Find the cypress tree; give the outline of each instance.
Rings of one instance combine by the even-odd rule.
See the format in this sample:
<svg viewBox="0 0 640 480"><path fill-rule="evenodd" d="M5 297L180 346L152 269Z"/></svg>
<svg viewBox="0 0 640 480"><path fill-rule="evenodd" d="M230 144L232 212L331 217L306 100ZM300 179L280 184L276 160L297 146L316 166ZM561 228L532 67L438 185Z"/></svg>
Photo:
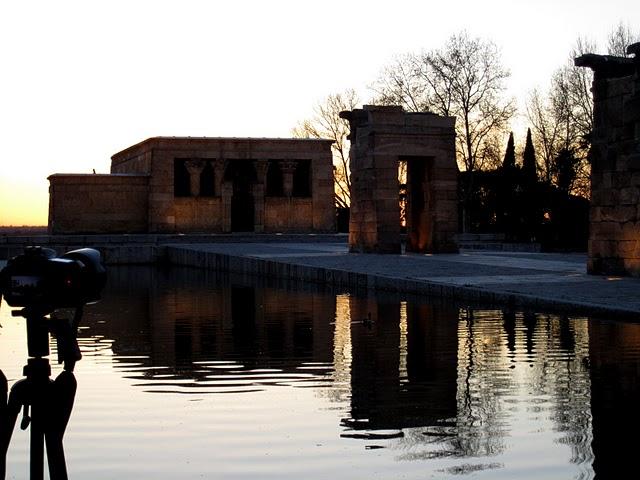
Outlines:
<svg viewBox="0 0 640 480"><path fill-rule="evenodd" d="M515 167L515 163L516 159L515 156L515 152L514 139L513 132L510 133L502 166L505 171L511 170Z"/></svg>
<svg viewBox="0 0 640 480"><path fill-rule="evenodd" d="M530 127L527 132L526 142L525 147L523 154L523 164L522 171L525 183L532 185L537 182L537 167L535 151L532 140L531 132Z"/></svg>
<svg viewBox="0 0 640 480"><path fill-rule="evenodd" d="M514 190L517 183L517 171L515 153L515 148L513 132L510 133L501 169L498 178L498 182L496 186L496 203L495 207L496 213L497 227L510 239L513 237L515 230L514 220L515 216L514 204L515 194Z"/></svg>
<svg viewBox="0 0 640 480"><path fill-rule="evenodd" d="M523 154L523 163L521 177L522 181L521 185L522 191L522 211L523 229L521 233L526 241L533 241L537 236L541 221L541 209L539 204L540 200L538 193L536 158L530 129L528 129L525 147Z"/></svg>

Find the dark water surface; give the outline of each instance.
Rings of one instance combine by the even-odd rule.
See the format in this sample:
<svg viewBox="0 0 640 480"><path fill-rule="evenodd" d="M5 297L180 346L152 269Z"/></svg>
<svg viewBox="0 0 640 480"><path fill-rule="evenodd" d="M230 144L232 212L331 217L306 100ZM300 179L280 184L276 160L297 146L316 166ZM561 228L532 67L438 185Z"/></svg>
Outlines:
<svg viewBox="0 0 640 480"><path fill-rule="evenodd" d="M337 293L307 285L291 286L182 269L112 268L103 301L86 309L80 341L84 357L76 368L78 394L64 442L71 479L155 478L277 479L514 478L523 479L620 478L635 476L637 442L624 439L640 433L640 325L498 309L476 308L434 300ZM0 366L12 384L21 377L27 353L23 319L12 318L5 303L0 311ZM17 430L8 455L8 478L28 478L28 435Z"/></svg>

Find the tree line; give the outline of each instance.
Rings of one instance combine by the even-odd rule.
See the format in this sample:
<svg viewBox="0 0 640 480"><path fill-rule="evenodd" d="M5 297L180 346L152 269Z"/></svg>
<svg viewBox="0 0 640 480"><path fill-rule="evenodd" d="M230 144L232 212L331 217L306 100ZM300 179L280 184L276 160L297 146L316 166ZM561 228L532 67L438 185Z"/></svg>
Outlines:
<svg viewBox="0 0 640 480"><path fill-rule="evenodd" d="M484 212L484 223L493 223L493 228L508 229L507 220L514 221L513 214L500 205L502 201L514 201L504 198L504 191L521 192L534 185L549 198L555 192L570 197L589 198L589 170L588 154L593 123L593 104L591 92L592 71L573 66L573 59L582 54L601 50L593 42L580 37L568 54L567 62L555 71L546 89L537 88L528 94L523 113L528 129L525 145L518 156L511 125L518 111L516 100L506 94L510 71L503 65L499 48L490 40L470 36L466 31L452 35L440 48L397 56L381 70L379 76L370 85L371 97L367 103L381 105L400 105L408 112L427 112L456 117L457 158L461 173L460 205L463 232L488 228L474 220L473 210L477 208L478 195L490 193L494 200L493 212ZM293 136L305 138L328 138L333 140L336 205L339 209L347 209L350 203L348 123L337 115L340 111L358 108L360 100L354 90L348 89L343 92L332 94L315 106L313 116L300 122L293 130ZM621 23L610 31L606 43L607 54L626 57L626 46L640 40L640 34ZM519 221L536 224L545 220L544 206L538 212L521 212ZM519 238L535 237L535 232L513 234ZM521 198L516 204L521 206L529 203Z"/></svg>

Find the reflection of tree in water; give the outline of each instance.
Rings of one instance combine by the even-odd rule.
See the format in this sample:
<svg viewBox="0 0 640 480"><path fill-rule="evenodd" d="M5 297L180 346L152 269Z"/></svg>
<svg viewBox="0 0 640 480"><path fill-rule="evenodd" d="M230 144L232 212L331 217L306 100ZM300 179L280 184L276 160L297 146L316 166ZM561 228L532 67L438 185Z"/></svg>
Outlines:
<svg viewBox="0 0 640 480"><path fill-rule="evenodd" d="M423 429L405 430L403 442L434 444L421 450L414 448L402 458L421 459L446 456L459 457L495 456L506 451L506 439L511 433L512 418L514 414L531 416L533 423L550 416L555 430L562 433L559 441L568 445L571 452L571 461L580 467L579 477L589 476L587 464L592 457L590 446L589 375L582 362L588 352L587 324L581 320L570 321L561 317L465 308L460 309L457 336L457 385L455 414L449 418L442 416L439 421L424 425ZM525 402L525 412L514 408L514 401Z"/></svg>
<svg viewBox="0 0 640 480"><path fill-rule="evenodd" d="M535 422L544 421L550 409L555 431L564 432L559 441L568 445L571 450L571 462L581 465L591 458L590 441L589 379L582 361L588 353L588 331L586 322L553 316L542 316L528 312L463 310L461 316L459 370L460 374L458 423L471 434L465 437L462 429L460 436L464 444L460 447L469 453L494 454L504 449L503 436L508 433L512 396L523 394L530 405L525 413ZM502 326L497 320L502 316Z"/></svg>
<svg viewBox="0 0 640 480"><path fill-rule="evenodd" d="M581 468L580 479L590 475L590 463L594 457L591 448L591 419L590 400L591 386L588 369L584 366L589 354L589 344L588 323L586 319L569 319L565 316L543 316L539 321L547 340L546 348L539 360L542 365L538 372L540 388L546 393L554 396L552 418L557 430L563 434L559 441L572 449L570 461Z"/></svg>
<svg viewBox="0 0 640 480"><path fill-rule="evenodd" d="M398 458L404 460L423 460L443 458L495 457L507 452L506 439L512 434L513 415L526 415L537 426L536 420L550 419L552 423L547 427L563 433L559 440L570 447L572 461L581 464L590 457L589 438L588 382L581 362L588 342L585 324L556 317L506 311L473 309L415 303L383 301L352 296L341 298L336 326L334 350L334 361L342 379L351 381L351 410L341 423L346 429L342 436L362 439L374 446L385 445L402 453ZM484 468L499 468L501 463L484 461L480 464L458 466L466 472ZM549 441L558 435L543 433ZM362 324L362 319L371 319L368 325ZM345 396L334 396L339 402Z"/></svg>
<svg viewBox="0 0 640 480"><path fill-rule="evenodd" d="M458 389L457 398L458 412L456 423L458 434L455 440L456 448L467 456L494 455L504 450L505 422L505 414L499 398L510 389L510 380L508 374L508 362L504 351L502 325L496 320L500 318L500 311L474 310L468 308L460 310L460 319L458 329Z"/></svg>

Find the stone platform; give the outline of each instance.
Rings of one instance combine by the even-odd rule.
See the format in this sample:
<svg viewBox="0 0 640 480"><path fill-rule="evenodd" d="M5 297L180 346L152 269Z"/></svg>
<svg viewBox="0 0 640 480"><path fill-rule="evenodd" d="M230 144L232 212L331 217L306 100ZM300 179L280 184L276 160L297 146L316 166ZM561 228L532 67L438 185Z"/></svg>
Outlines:
<svg viewBox="0 0 640 480"><path fill-rule="evenodd" d="M271 234L240 233L222 234L193 234L103 234L51 235L47 234L31 235L0 234L0 260L4 260L20 254L24 251L24 247L35 245L53 249L60 254L77 248L90 247L100 250L104 262L109 265L126 264L149 264L161 262L165 257L165 245L170 244L192 244L239 243L243 244L255 242L262 243L326 243L347 243L347 234Z"/></svg>
<svg viewBox="0 0 640 480"><path fill-rule="evenodd" d="M254 275L261 275L331 284L339 287L389 291L443 297L467 301L520 307L578 315L592 315L640 320L640 279L586 275L586 254L556 254L462 250L460 254L423 255L419 254L385 255L348 253L347 244L335 243L229 243L190 245L167 245L166 256L174 264Z"/></svg>
<svg viewBox="0 0 640 480"><path fill-rule="evenodd" d="M22 252L23 245L33 244L53 247L60 253L76 247L94 247L100 250L108 264L154 263L167 261L174 264L231 272L329 284L341 288L387 291L456 299L467 302L522 307L580 315L594 315L608 318L623 317L629 320L640 320L640 278L586 275L586 254L556 254L521 252L461 250L460 254L427 255L414 253L393 255L360 254L348 253L346 235L180 235L88 236L52 236L0 237L0 259Z"/></svg>

